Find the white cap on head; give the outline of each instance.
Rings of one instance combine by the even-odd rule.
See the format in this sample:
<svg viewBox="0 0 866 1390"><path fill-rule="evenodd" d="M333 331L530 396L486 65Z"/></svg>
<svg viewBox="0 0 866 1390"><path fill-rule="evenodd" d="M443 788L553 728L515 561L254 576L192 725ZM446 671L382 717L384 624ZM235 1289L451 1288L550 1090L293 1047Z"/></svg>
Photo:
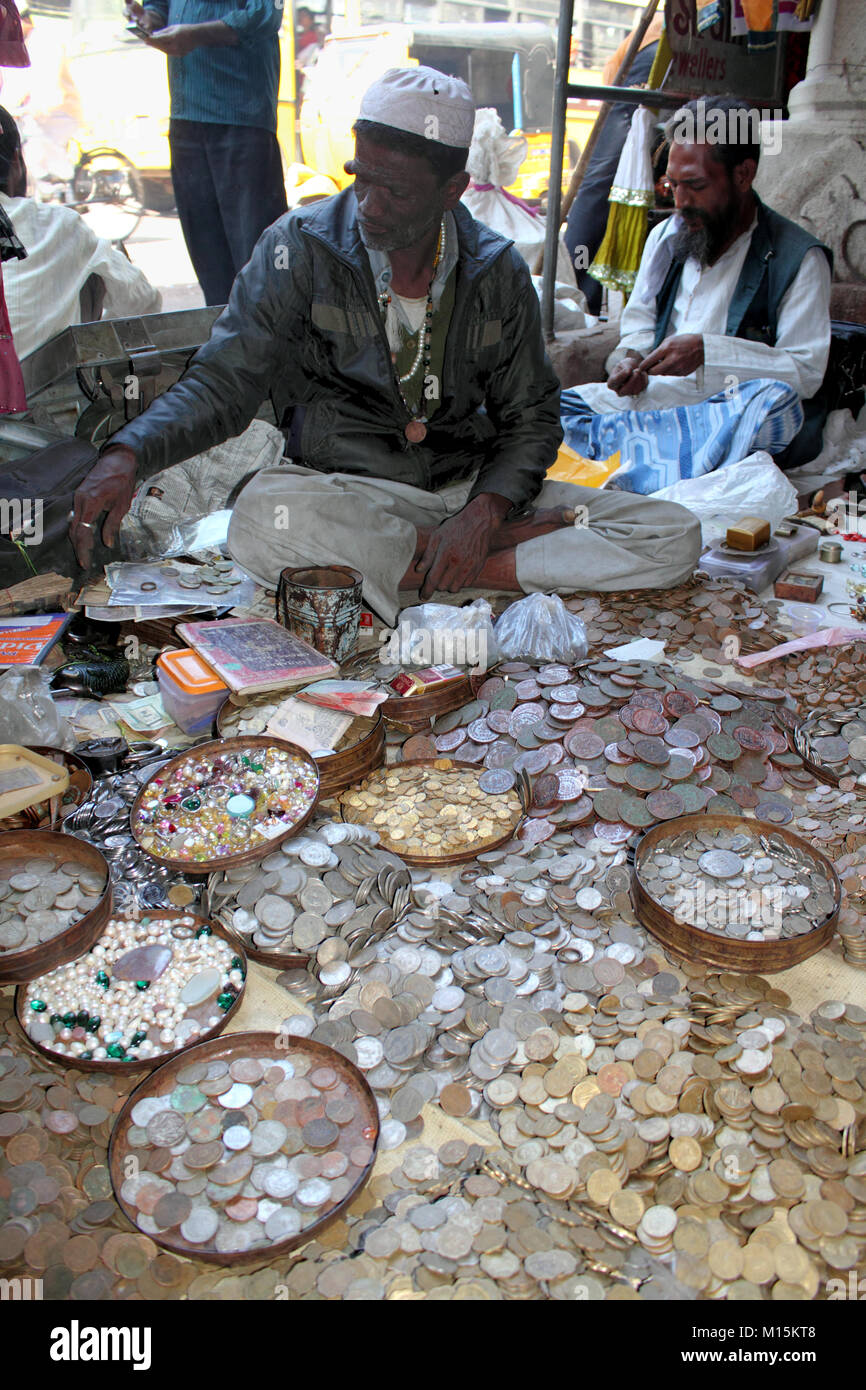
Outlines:
<svg viewBox="0 0 866 1390"><path fill-rule="evenodd" d="M452 148L467 148L471 145L475 119L475 106L469 87L461 80L441 73L429 67L392 68L367 89L362 99L359 118L423 137Z"/></svg>

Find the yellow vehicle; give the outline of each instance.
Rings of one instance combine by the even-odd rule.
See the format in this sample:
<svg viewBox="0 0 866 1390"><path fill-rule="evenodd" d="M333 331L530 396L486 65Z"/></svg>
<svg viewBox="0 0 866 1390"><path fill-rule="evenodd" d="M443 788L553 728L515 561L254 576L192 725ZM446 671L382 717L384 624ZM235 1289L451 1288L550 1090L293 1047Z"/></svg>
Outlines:
<svg viewBox="0 0 866 1390"><path fill-rule="evenodd" d="M389 68L423 64L466 80L479 107L495 107L507 132L525 136L529 148L517 179L508 190L526 199L542 199L548 185L555 43L552 31L542 24L510 24L493 22L483 24L393 25L370 27L327 37L314 65L305 75L300 121L301 145L305 164L331 179L337 190L351 181L342 168L355 149L351 132L364 90ZM595 104L577 102L569 108L567 130L570 160L574 162L595 117Z"/></svg>
<svg viewBox="0 0 866 1390"><path fill-rule="evenodd" d="M78 206L87 206L95 231L115 239L129 235L144 211L167 212L174 208L168 139L169 101L166 57L126 30L122 0L70 0L70 34L63 63L68 105L80 129L70 151L74 166L73 197ZM277 133L286 165L295 161L295 90L294 35L291 6L286 6L280 35L281 69L277 116Z"/></svg>

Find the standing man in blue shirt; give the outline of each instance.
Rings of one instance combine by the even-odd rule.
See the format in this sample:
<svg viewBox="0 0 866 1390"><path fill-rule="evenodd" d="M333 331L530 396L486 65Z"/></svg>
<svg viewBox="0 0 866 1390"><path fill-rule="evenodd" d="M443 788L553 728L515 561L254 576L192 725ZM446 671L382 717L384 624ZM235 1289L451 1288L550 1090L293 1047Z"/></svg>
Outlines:
<svg viewBox="0 0 866 1390"><path fill-rule="evenodd" d="M277 99L280 71L279 33L284 9L276 0L151 0L143 6L136 0L128 0L125 13L138 24L144 41L167 55L171 118L169 128L172 174L177 210L188 251L208 305L226 304L236 274L246 263L262 231L288 210L276 132Z"/></svg>

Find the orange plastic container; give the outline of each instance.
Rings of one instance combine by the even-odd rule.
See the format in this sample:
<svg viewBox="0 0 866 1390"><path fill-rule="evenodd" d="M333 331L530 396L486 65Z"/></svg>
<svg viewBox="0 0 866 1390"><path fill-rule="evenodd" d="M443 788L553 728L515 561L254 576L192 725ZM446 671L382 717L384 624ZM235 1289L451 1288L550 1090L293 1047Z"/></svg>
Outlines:
<svg viewBox="0 0 866 1390"><path fill-rule="evenodd" d="M157 678L165 709L175 723L187 734L196 734L210 731L220 709L228 696L228 687L196 652L189 648L163 652L157 659Z"/></svg>

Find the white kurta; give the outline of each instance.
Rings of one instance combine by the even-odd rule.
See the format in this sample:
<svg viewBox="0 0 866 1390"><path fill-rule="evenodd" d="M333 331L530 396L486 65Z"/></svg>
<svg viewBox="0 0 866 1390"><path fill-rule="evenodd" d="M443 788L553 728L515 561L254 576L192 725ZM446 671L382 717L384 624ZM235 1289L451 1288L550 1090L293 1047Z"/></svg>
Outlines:
<svg viewBox="0 0 866 1390"><path fill-rule="evenodd" d="M669 335L700 333L704 339L705 365L689 377L663 376L651 377L647 389L637 396L619 397L602 383L591 383L575 389L594 411L650 410L697 403L745 380L760 378L779 381L792 387L803 400L812 397L822 384L830 348L829 312L831 273L826 256L818 247L808 250L798 272L780 306L775 347L725 335L727 315L757 221L713 265L702 268L694 256L686 261L670 320ZM633 292L622 315L620 343L607 364L609 370L630 350L648 354L652 349L656 324L655 293L651 291L653 259L665 240L677 231L677 220L671 217L653 229L648 238Z"/></svg>
<svg viewBox="0 0 866 1390"><path fill-rule="evenodd" d="M20 360L65 328L80 322L79 294L91 274L100 275L105 285L104 317L111 318L159 312L162 298L143 273L107 240L96 236L84 218L70 208L0 194L0 201L29 257L4 263L3 280L15 348Z"/></svg>

